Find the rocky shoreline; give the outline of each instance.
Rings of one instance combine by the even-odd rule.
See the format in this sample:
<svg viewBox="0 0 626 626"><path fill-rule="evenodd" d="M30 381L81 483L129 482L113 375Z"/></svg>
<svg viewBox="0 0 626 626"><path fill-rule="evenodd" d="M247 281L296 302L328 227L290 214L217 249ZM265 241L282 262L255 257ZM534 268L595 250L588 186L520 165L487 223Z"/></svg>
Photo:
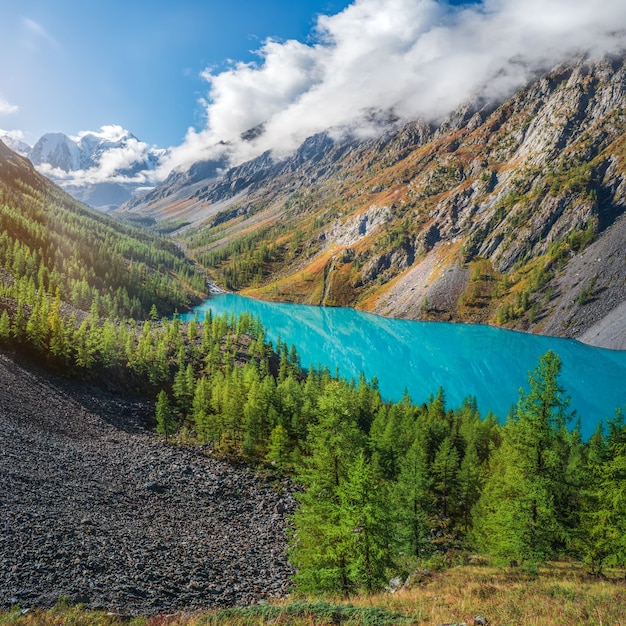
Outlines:
<svg viewBox="0 0 626 626"><path fill-rule="evenodd" d="M170 445L156 439L147 425L154 412L146 401L117 397L77 382L62 380L19 364L11 357L0 353L0 590L0 607L49 607L62 598L88 607L126 614L151 614L248 604L288 594L292 571L286 559L286 514L295 508L288 484L263 478L214 458L199 449Z"/></svg>

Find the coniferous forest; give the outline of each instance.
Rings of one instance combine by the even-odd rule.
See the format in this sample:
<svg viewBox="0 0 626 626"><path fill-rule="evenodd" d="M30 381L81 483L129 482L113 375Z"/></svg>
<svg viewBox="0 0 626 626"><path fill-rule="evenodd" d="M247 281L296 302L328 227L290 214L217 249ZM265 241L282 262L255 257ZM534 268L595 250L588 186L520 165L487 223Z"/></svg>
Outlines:
<svg viewBox="0 0 626 626"><path fill-rule="evenodd" d="M115 221L77 202L35 171L29 162L16 155L12 158L0 159L0 266L5 270L0 285L1 295L27 307L44 306L44 294L59 295L60 300L78 309L109 318L146 318L154 305L160 314L168 314L187 306L205 292L204 278L173 243L154 234Z"/></svg>
<svg viewBox="0 0 626 626"><path fill-rule="evenodd" d="M558 355L549 351L541 358L507 416L481 415L472 396L454 409L446 405L444 389L435 390L427 402L418 405L407 395L395 403L381 397L375 380L345 380L322 368L303 369L296 350L281 340L272 346L258 321L250 317L209 316L183 324L173 311L187 307L202 291L204 279L171 243L90 212L44 184L33 172L32 180L9 170L15 164L4 162L0 180L0 346L25 354L57 372L144 394L155 402L155 431L166 440L209 445L218 454L293 479L300 505L292 519L290 558L296 569L294 587L305 593L369 593L386 587L390 578L425 564L436 567L459 563L474 551L503 562L535 565L550 559L569 557L584 562L590 573L600 574L609 567L626 568L626 425L620 410L584 442L559 377L561 365Z"/></svg>

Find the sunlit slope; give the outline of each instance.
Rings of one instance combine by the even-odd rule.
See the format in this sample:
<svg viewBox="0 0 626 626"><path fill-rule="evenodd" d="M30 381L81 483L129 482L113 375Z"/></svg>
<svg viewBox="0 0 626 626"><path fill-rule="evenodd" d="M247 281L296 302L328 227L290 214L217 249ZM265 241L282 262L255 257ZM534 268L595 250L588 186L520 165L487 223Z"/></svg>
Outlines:
<svg viewBox="0 0 626 626"><path fill-rule="evenodd" d="M0 259L2 294L8 302L18 300L27 304L44 292L54 296L58 290L61 300L83 310L94 309L99 315L146 317L154 304L158 312L165 314L187 306L204 291L204 279L174 244L153 234L119 223L80 204L47 179L37 173L29 161L17 155L0 142Z"/></svg>
<svg viewBox="0 0 626 626"><path fill-rule="evenodd" d="M415 122L396 126L374 139L311 137L293 156L274 162L269 155L224 171L215 164L199 164L187 174L175 173L165 185L125 209L161 219L174 217L189 223L177 233L191 254L221 286L261 297L318 304L354 306L401 317L483 322L577 337L626 300L626 288L619 277L626 271L624 258L609 241L623 240L625 196L626 72L623 58L559 68L539 78L501 105L469 104L438 126Z"/></svg>

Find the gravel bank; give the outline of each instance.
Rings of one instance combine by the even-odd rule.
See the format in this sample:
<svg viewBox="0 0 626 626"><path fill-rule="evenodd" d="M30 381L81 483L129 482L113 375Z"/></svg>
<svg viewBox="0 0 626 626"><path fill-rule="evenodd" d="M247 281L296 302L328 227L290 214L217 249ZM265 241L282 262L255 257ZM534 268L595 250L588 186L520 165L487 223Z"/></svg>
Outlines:
<svg viewBox="0 0 626 626"><path fill-rule="evenodd" d="M626 302L623 302L580 336L577 338L582 342L590 345L617 350L626 350Z"/></svg>
<svg viewBox="0 0 626 626"><path fill-rule="evenodd" d="M201 450L165 445L144 428L144 421L152 416L152 408L142 401L124 399L22 367L10 357L0 354L0 606L51 606L61 597L96 608L128 614L185 611L252 603L287 594L291 572L285 556L285 512L293 510L294 502L285 485L269 484L251 474L206 456Z"/></svg>

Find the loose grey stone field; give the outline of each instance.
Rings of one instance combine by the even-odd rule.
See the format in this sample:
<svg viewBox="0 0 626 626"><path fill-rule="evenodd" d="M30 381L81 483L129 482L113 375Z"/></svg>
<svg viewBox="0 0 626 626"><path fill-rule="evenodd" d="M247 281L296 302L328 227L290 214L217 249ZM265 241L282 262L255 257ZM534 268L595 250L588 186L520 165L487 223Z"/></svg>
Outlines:
<svg viewBox="0 0 626 626"><path fill-rule="evenodd" d="M129 614L169 612L252 603L287 594L291 569L286 559L285 512L293 510L294 502L286 484L268 481L206 455L202 450L164 444L145 427L152 416L153 407L141 400L122 399L76 382L65 381L25 368L6 355L0 357L0 606L51 606L61 598L96 608Z"/></svg>

